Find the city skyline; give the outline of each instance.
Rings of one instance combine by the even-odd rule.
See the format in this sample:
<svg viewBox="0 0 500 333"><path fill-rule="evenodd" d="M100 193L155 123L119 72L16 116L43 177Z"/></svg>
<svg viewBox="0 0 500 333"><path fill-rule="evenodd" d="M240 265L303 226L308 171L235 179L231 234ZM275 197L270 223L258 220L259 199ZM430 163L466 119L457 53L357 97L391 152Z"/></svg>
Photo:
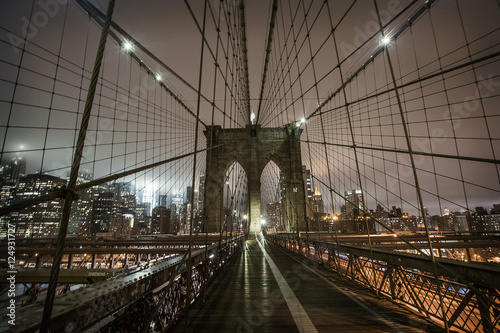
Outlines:
<svg viewBox="0 0 500 333"><path fill-rule="evenodd" d="M249 97L243 90L247 84L229 80L231 76L245 71L240 36L230 23L217 33L217 22L239 22L237 2L207 2L207 31L204 58L200 58L203 3L152 1L147 7L133 1L119 1L112 18L121 29L113 28L118 37L108 40L81 167L97 178L179 156L206 147L203 125L218 124L228 128L241 128L250 122L250 112L254 109L255 121L269 128L292 123L302 127L302 159L314 176L313 183L324 195L325 208L338 212L346 190L362 187L367 207L398 205L411 214L419 215L424 206L434 212L496 205L500 187L498 159L499 139L495 130L499 113L495 103L499 95L498 65L494 67L498 45L491 41L496 34L498 6L493 0L474 5L462 0L454 4L439 1L430 3L437 13L450 12L440 20L419 11L425 1L379 1L376 12L374 3L349 2L332 4L291 2L285 10L278 13L274 50L269 59L268 81L262 81L273 1L249 2L245 4L246 50ZM77 2L53 2L49 7L32 2L6 1L0 4L3 32L2 81L5 85L1 103L2 165L20 153L25 155L28 173L40 172L65 177L69 170L101 26L83 13ZM150 197L165 193L174 193L191 185L192 173L198 178L204 171L205 152L198 154L196 166L192 156L122 179L125 183L132 181ZM410 142L415 153L411 162L399 109L405 114ZM287 11L305 18L300 27L285 15ZM106 11L107 0L91 1L99 11ZM396 80L392 82L385 48L393 61L392 67ZM395 83L401 85L399 105L392 87ZM234 43L221 39L221 35L234 37ZM47 20L29 21L30 14ZM198 85L200 89L200 107L197 111ZM270 82L288 82L283 88ZM415 20L411 27L404 27L407 20ZM231 61L223 53L233 53ZM417 187L413 168L419 178ZM419 190L424 204L419 204Z"/></svg>

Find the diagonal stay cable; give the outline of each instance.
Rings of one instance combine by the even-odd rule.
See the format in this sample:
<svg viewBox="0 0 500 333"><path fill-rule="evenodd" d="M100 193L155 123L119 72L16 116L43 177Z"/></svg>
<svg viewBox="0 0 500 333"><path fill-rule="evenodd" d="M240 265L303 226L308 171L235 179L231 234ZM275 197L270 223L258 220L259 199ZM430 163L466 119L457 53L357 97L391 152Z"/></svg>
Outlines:
<svg viewBox="0 0 500 333"><path fill-rule="evenodd" d="M55 250L53 264L51 269L48 289L43 312L42 321L40 327L40 333L49 333L52 312L55 295L62 258L62 253L67 232L74 195L73 189L76 184L80 167L87 131L96 90L103 57L112 19L113 9L114 11L115 0L110 0L109 2L104 24L102 29L93 70L87 95L84 112L82 116L81 124L77 143L72 164L70 178L68 182L68 190L64 194L64 204L57 239L57 246Z"/></svg>
<svg viewBox="0 0 500 333"><path fill-rule="evenodd" d="M306 117L307 120L316 115L322 110L324 106L342 91L342 89L358 76L361 72L380 55L384 53L384 49L385 48L381 47L351 75L347 77L341 87L340 87L330 94L324 101L319 104L316 108L310 115ZM396 39L403 33L421 16L426 12L426 10L432 6L436 0L427 0L425 4L394 33L391 37L391 39ZM390 22L381 27L379 31L383 31L383 27L384 29ZM410 6L409 4L405 9L406 11ZM416 2L414 2L410 5L412 5ZM338 64L341 65L342 63Z"/></svg>
<svg viewBox="0 0 500 333"><path fill-rule="evenodd" d="M272 13L269 28L269 32L267 42L266 52L262 77L259 101L257 112L256 124L259 124L259 122L261 111L262 103L267 76L270 55L272 47L273 37L278 7L279 0L274 0L272 7Z"/></svg>
<svg viewBox="0 0 500 333"><path fill-rule="evenodd" d="M397 153L408 154L410 151L403 149L395 149L382 147L354 145L350 144L344 144L328 142L323 142L308 140L301 140L301 142L314 144L327 145L341 147L366 150L371 150L388 152ZM496 159L485 158L469 156L458 155L453 155L437 153L418 151L412 151L413 155L418 155L436 157L450 159L463 160L479 162L496 164L500 164L500 160Z"/></svg>
<svg viewBox="0 0 500 333"><path fill-rule="evenodd" d="M456 66L445 69L419 78L402 84L397 87L400 89L405 88L418 83L459 70L463 68L489 60L500 56L500 52L495 52L488 55L472 60L460 64ZM349 104L354 104L369 100L392 92L396 89L392 87L385 90L366 96L350 102ZM320 114L328 113L342 108L346 105L342 105L325 111L319 111L328 102L324 101L316 110L307 117L308 120ZM340 88L335 91L333 95L336 95L343 88ZM350 81L353 77L349 77Z"/></svg>
<svg viewBox="0 0 500 333"><path fill-rule="evenodd" d="M194 87L184 79L171 68L150 51L138 41L135 39L122 28L117 24L115 22L111 22L111 27L122 35L139 49L156 62L163 67L169 72L177 79L179 80L194 92L198 93L197 89ZM93 15L96 20L98 24L102 25L104 14L97 8L87 0L75 0L82 8ZM200 96L206 101L211 104L214 103L200 92ZM119 39L116 34L110 34L118 43L122 43L123 41ZM219 107L215 107L221 112L223 112Z"/></svg>

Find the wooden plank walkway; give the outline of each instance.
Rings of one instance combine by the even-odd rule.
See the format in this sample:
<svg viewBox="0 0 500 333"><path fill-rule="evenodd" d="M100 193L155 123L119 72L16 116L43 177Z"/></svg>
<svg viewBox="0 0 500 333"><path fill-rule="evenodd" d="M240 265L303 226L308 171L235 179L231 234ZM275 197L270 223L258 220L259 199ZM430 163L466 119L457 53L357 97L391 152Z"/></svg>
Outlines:
<svg viewBox="0 0 500 333"><path fill-rule="evenodd" d="M374 293L352 282L312 264L302 257L271 244L262 239L249 239L242 254L231 267L218 278L207 291L205 301L200 300L190 307L187 332L357 332L443 332L444 330L430 322L387 300L377 298ZM170 331L177 332L185 332L185 319L183 319Z"/></svg>

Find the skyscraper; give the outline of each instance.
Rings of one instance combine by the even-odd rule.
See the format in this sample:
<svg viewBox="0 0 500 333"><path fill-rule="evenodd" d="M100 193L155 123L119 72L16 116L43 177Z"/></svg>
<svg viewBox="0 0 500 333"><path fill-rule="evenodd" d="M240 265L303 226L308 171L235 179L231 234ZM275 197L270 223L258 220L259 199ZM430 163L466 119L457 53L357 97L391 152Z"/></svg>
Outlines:
<svg viewBox="0 0 500 333"><path fill-rule="evenodd" d="M158 206L168 207L167 206L167 195L159 195L158 200Z"/></svg>
<svg viewBox="0 0 500 333"><path fill-rule="evenodd" d="M26 174L26 161L23 155L18 154L6 165L1 165L1 171L2 179L6 181L11 181L9 182L17 183L22 176L23 178Z"/></svg>
<svg viewBox="0 0 500 333"><path fill-rule="evenodd" d="M32 206L11 214L11 221L16 224L16 234L25 237L52 237L57 235L59 223L61 217L62 207L62 200L52 200L52 201L41 203L35 206ZM20 178L18 186L14 191L13 197L14 201L31 199L40 196L48 194L52 189L64 186L66 182L65 180L54 176L39 174L31 174Z"/></svg>
<svg viewBox="0 0 500 333"><path fill-rule="evenodd" d="M151 228L151 233L159 233L163 234L168 233L175 233L176 231L174 228L173 223L171 223L171 210L163 206L159 206L154 208L152 213Z"/></svg>
<svg viewBox="0 0 500 333"><path fill-rule="evenodd" d="M174 195L172 199L172 205L173 203L176 207L177 211L184 205L184 197L182 193L178 193Z"/></svg>
<svg viewBox="0 0 500 333"><path fill-rule="evenodd" d="M91 235L95 235L100 232L109 232L109 224L111 219L111 215L113 207L113 202L114 194L111 192L105 192L103 193L97 193L94 198L92 209L90 232Z"/></svg>
<svg viewBox="0 0 500 333"><path fill-rule="evenodd" d="M311 174L309 168L308 170L304 164L302 167L302 172L304 185L304 189L306 198L306 215L307 217L312 219L314 217L313 200L313 193L314 195L312 184Z"/></svg>
<svg viewBox="0 0 500 333"><path fill-rule="evenodd" d="M312 201L313 194L313 192L314 194L312 185L311 174L309 169L307 169L305 165L302 166L304 182L306 195L307 196L307 200Z"/></svg>
<svg viewBox="0 0 500 333"><path fill-rule="evenodd" d="M88 189L84 190L79 193L80 197L79 200L73 201L71 213L68 228L68 235L77 235L81 233L88 234L88 230L92 205L92 201L93 197L92 194L95 189L93 187ZM80 184L88 182L92 180L92 175L87 171L83 170L79 172L77 179L77 184ZM69 180L69 173L66 178Z"/></svg>
<svg viewBox="0 0 500 333"><path fill-rule="evenodd" d="M188 186L186 190L186 195L185 202L187 203L191 203L193 191L192 193L192 187L190 186Z"/></svg>
<svg viewBox="0 0 500 333"><path fill-rule="evenodd" d="M197 210L202 213L203 213L204 205L205 185L205 175L201 173L199 183L198 193Z"/></svg>
<svg viewBox="0 0 500 333"><path fill-rule="evenodd" d="M312 209L315 215L316 214L324 214L324 204L322 199L322 195L319 191L317 187L316 187L315 191L312 197Z"/></svg>
<svg viewBox="0 0 500 333"><path fill-rule="evenodd" d="M346 217L349 218L356 218L361 214L363 213L364 206L362 193L360 189L354 189L345 192L345 196L346 202L345 206L346 208Z"/></svg>

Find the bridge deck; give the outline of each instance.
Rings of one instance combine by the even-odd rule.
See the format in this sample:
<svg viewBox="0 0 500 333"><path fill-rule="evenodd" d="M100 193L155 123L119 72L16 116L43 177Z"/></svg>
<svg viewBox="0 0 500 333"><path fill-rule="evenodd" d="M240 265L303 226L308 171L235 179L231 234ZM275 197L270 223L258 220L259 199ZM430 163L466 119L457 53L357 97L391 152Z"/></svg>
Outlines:
<svg viewBox="0 0 500 333"><path fill-rule="evenodd" d="M198 332L352 332L357 330L375 332L442 332L437 326L386 300L381 300L365 289L336 275L306 263L303 258L285 251L263 240L260 245L257 239L248 240L242 255L237 261L207 292L205 303L201 301L194 304L189 313L189 331ZM172 331L185 331L185 318Z"/></svg>

